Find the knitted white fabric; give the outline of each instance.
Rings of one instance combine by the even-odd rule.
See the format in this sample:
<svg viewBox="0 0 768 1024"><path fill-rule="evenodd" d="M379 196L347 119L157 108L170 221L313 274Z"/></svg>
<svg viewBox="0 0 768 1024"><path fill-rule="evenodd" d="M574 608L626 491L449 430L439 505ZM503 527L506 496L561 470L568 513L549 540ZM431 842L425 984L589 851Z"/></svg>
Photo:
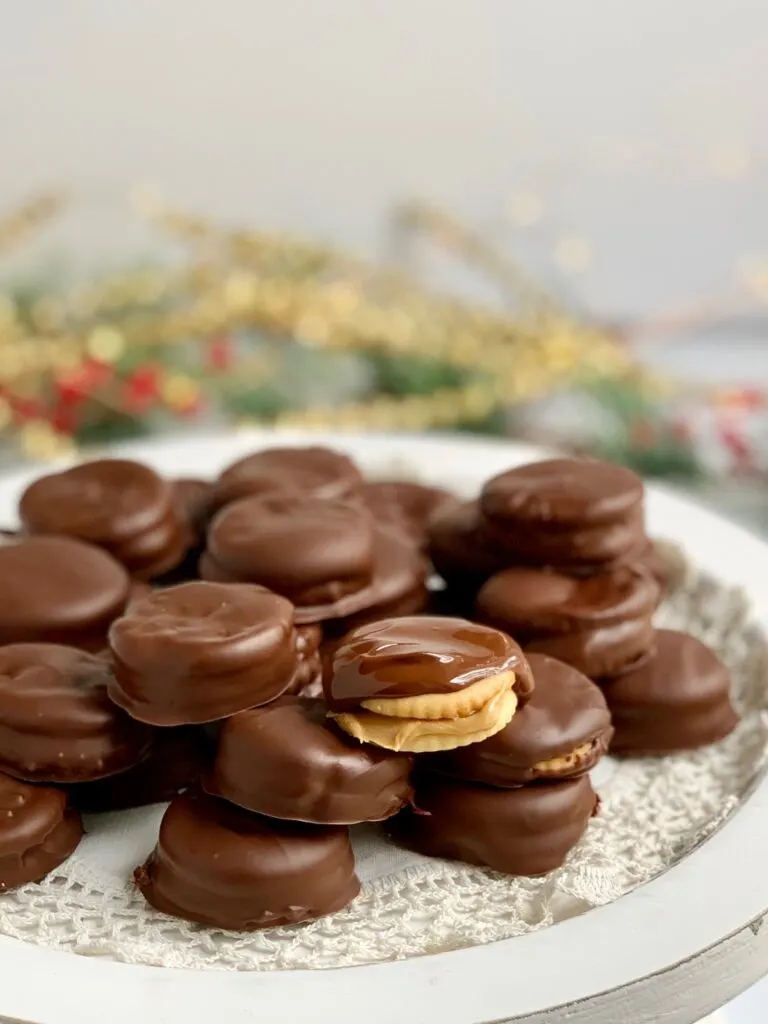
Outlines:
<svg viewBox="0 0 768 1024"><path fill-rule="evenodd" d="M768 663L764 641L749 624L744 598L682 565L678 588L658 613L659 624L691 631L716 649L733 673L735 702L744 716L737 730L721 744L691 755L616 763L609 759L597 768L594 781L602 799L601 810L563 868L542 879L516 879L456 863L432 860L398 850L371 827L352 830L363 891L347 910L307 925L239 935L187 924L155 912L132 887L131 872L152 849L163 808L157 807L88 818L86 838L71 859L41 884L29 885L0 897L0 933L41 945L133 963L205 969L272 970L337 967L383 961L489 942L537 929L611 901L659 873L687 854L717 828L742 800L763 767L768 737L766 683Z"/></svg>

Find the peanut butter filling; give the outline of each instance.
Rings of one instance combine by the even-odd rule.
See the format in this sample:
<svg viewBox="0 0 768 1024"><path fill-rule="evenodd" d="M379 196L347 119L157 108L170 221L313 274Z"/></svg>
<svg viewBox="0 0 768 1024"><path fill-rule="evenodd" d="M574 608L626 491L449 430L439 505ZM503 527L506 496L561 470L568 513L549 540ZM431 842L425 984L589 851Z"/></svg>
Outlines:
<svg viewBox="0 0 768 1024"><path fill-rule="evenodd" d="M421 753L444 751L482 741L504 728L511 720L517 708L517 697L513 689L515 676L512 671L481 680L455 693L366 701L361 712L334 714L335 721L342 729L362 742L368 742L391 750ZM392 709L398 713L384 713L384 709Z"/></svg>
<svg viewBox="0 0 768 1024"><path fill-rule="evenodd" d="M533 765L537 772L555 775L564 774L581 765L590 755L597 741L593 740L582 744L569 753L541 761Z"/></svg>
<svg viewBox="0 0 768 1024"><path fill-rule="evenodd" d="M397 698L375 698L362 701L361 706L364 710L390 717L424 719L451 719L467 717L474 714L484 706L496 695L514 686L516 673L509 671L484 678L463 688L450 693L434 694Z"/></svg>

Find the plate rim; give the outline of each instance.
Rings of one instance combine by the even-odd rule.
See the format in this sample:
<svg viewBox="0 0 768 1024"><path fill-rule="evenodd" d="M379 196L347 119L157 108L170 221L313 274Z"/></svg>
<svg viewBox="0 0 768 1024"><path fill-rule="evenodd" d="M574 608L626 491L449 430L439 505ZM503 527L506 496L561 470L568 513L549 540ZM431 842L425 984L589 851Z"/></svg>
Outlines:
<svg viewBox="0 0 768 1024"><path fill-rule="evenodd" d="M474 947L387 963L316 971L228 972L132 965L39 947L0 935L3 982L0 992L0 1012L23 1021L80 1024L103 1019L103 1007L109 1003L114 1024L162 1024L180 1019L208 1021L216 1015L233 1024L247 1021L292 1022L305 1019L357 1024L363 1006L369 1024L387 1024L396 1014L400 1024L420 1024L433 1019L443 1024L561 1019L558 1011L578 1003L594 1003L596 1023L602 997L682 969L752 925L756 938L768 906L768 778L763 777L725 825L679 864L615 902L537 932ZM426 476L441 477L440 467L460 464L471 449L470 478L480 479L492 463L502 467L543 455L542 450L503 439L449 435L369 434L251 430L133 442L103 450L180 466L209 460L214 452L221 464L263 444L316 443L340 447L361 458L407 459L423 463ZM696 564L730 585L742 586L752 601L752 622L768 634L768 543L673 490L649 485L648 508L651 531L682 543ZM24 469L0 478L0 501L7 498L42 469ZM693 995L707 1012L719 980L714 978ZM297 990L308 1017L296 1005Z"/></svg>

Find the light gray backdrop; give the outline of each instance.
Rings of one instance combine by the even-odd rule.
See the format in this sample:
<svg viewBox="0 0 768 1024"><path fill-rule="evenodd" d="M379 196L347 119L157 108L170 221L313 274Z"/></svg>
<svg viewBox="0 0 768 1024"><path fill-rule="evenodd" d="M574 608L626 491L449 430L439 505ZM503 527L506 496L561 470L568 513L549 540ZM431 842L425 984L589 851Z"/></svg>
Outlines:
<svg viewBox="0 0 768 1024"><path fill-rule="evenodd" d="M188 0L0 0L0 209L38 185L65 181L88 198L66 237L90 251L144 242L113 210L116 199L138 179L159 182L173 199L223 218L305 230L377 252L383 216L393 201L416 192L450 204L484 227L499 231L507 208L513 222L530 219L531 202L543 208L536 227L514 231L518 243L582 268L575 286L590 302L611 313L661 308L726 284L745 260L768 255L768 5L762 0L219 0L206 4Z"/></svg>

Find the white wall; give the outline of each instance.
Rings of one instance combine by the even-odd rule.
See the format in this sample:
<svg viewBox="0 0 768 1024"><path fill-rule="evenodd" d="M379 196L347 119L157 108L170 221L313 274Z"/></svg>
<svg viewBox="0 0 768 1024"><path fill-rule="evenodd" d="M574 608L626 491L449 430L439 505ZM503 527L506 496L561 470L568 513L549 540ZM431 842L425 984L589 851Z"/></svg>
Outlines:
<svg viewBox="0 0 768 1024"><path fill-rule="evenodd" d="M138 179L158 181L174 200L224 218L310 231L373 250L379 245L384 214L394 200L415 192L452 204L482 226L497 224L505 202L513 192L532 183L546 198L548 248L559 232L585 234L592 248L592 263L580 286L590 300L612 311L654 306L705 292L730 276L740 256L768 251L768 4L759 0L203 0L0 0L0 209L42 184L70 182L88 199L68 237L81 245L122 245L129 229L109 212L118 196Z"/></svg>

